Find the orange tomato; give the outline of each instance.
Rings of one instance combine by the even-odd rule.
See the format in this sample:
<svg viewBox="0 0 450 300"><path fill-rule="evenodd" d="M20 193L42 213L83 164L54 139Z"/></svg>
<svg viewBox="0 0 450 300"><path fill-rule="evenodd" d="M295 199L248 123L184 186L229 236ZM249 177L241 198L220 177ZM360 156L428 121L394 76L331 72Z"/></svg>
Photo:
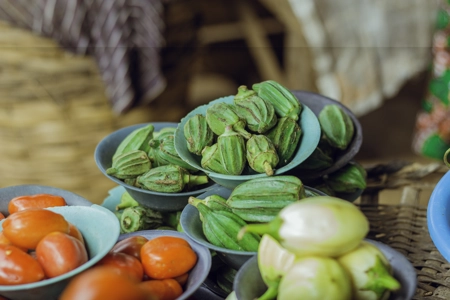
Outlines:
<svg viewBox="0 0 450 300"><path fill-rule="evenodd" d="M66 202L64 198L60 196L48 194L38 194L34 195L25 195L16 197L10 200L8 205L8 209L9 215L19 211L31 208L44 208L58 206L65 206Z"/></svg>
<svg viewBox="0 0 450 300"><path fill-rule="evenodd" d="M69 222L69 232L68 234L81 241L84 246L85 244L84 238L82 234L77 227L73 224Z"/></svg>
<svg viewBox="0 0 450 300"><path fill-rule="evenodd" d="M181 286L176 280L172 279L163 279L161 280L150 280L144 281L139 284L141 288L149 294L156 296L158 300L173 300L179 297L183 292L183 290Z"/></svg>
<svg viewBox="0 0 450 300"><path fill-rule="evenodd" d="M132 280L116 270L118 269L110 266L98 266L89 269L78 275L71 280L60 296L59 300L101 300L105 299L112 300L148 300L152 299L156 300L158 298L151 298L151 295L147 295L145 291L139 287L139 283Z"/></svg>
<svg viewBox="0 0 450 300"><path fill-rule="evenodd" d="M29 249L35 249L38 243L43 237L49 233L56 231L67 233L69 232L69 224L62 215L46 209L36 208L29 208L31 209L22 210L8 216L2 223L3 231L6 238L11 241L12 244L21 247Z"/></svg>
<svg viewBox="0 0 450 300"><path fill-rule="evenodd" d="M116 243L112 249L111 252L120 252L131 255L135 257L140 260L140 255L141 247L149 240L145 237L141 236L133 236L126 238Z"/></svg>
<svg viewBox="0 0 450 300"><path fill-rule="evenodd" d="M1 231L0 234L0 245L12 245L11 241L7 239L3 233L3 231ZM16 247L18 248L26 252L27 252L28 249L26 248L21 247L17 246Z"/></svg>
<svg viewBox="0 0 450 300"><path fill-rule="evenodd" d="M30 283L39 281L45 278L44 271L38 262L25 252L14 246L10 245L0 245L0 285L13 285Z"/></svg>
<svg viewBox="0 0 450 300"><path fill-rule="evenodd" d="M135 281L138 282L142 281L144 273L143 267L140 261L135 257L124 253L118 252L108 252L96 265L98 266L107 265L118 268L121 272Z"/></svg>
<svg viewBox="0 0 450 300"><path fill-rule="evenodd" d="M5 219L5 215L3 213L0 212L0 220L2 220ZM0 296L1 297L1 296ZM1 299L1 298L0 298Z"/></svg>
<svg viewBox="0 0 450 300"><path fill-rule="evenodd" d="M187 241L181 238L168 236L161 236L148 241L141 247L141 261L144 268L144 272L151 278L156 279L164 279L176 277L188 272L197 263L197 256Z"/></svg>
<svg viewBox="0 0 450 300"><path fill-rule="evenodd" d="M38 261L41 265L47 277L52 278L66 273L80 266L88 261L88 255L85 246L77 239L65 233L59 232L51 232L41 239L36 248L36 256Z"/></svg>
<svg viewBox="0 0 450 300"><path fill-rule="evenodd" d="M186 283L188 279L189 275L189 273L184 273L186 274L183 274L179 276L172 278L174 279L182 286L184 286Z"/></svg>

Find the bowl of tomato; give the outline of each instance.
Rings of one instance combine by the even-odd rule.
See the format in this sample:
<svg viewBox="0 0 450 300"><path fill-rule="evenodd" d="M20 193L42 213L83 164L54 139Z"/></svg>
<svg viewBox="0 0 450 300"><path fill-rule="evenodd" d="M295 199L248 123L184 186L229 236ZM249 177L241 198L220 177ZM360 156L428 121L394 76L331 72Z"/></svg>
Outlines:
<svg viewBox="0 0 450 300"><path fill-rule="evenodd" d="M20 210L9 215L0 222L0 261L0 295L9 299L57 299L65 287L74 276L92 267L99 261L111 250L120 234L120 228L118 220L114 213L103 207L94 204L90 206L82 205L70 205L41 208L37 207Z"/></svg>

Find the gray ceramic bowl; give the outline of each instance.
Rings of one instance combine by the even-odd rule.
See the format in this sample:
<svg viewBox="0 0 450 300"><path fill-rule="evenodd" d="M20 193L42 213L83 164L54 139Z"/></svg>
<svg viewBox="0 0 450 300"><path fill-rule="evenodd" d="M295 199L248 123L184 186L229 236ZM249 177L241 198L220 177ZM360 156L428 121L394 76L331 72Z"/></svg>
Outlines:
<svg viewBox="0 0 450 300"><path fill-rule="evenodd" d="M198 260L194 268L190 271L189 275L184 292L180 297L176 298L176 300L182 300L187 299L195 293L200 287L208 275L211 268L211 254L208 248L202 245L196 243L189 239L187 235L183 233L171 230L144 230L142 231L134 232L120 235L118 241L119 241L132 236L143 236L150 240L151 239L161 236L170 236L182 238L186 240L191 246L197 255Z"/></svg>
<svg viewBox="0 0 450 300"><path fill-rule="evenodd" d="M48 186L36 185L19 185L15 186L11 186L3 188L0 188L0 212L6 216L9 215L8 210L8 205L11 199L15 197L26 195L32 195L39 194L43 193L56 195L61 196L65 199L66 203L70 206L74 205L81 206L90 206L93 204L86 199L76 194L69 191L53 187Z"/></svg>
<svg viewBox="0 0 450 300"><path fill-rule="evenodd" d="M325 105L334 104L339 106L349 115L353 122L355 129L354 136L350 144L346 150L337 152L335 158L334 164L329 168L314 172L302 170L298 168L294 168L291 173L296 175L302 179L315 179L331 173L341 168L353 159L355 155L359 152L363 139L363 134L361 125L359 121L352 111L348 109L345 105L337 101L319 94L303 91L298 91L294 90L293 93L301 103L303 103L309 107L317 117Z"/></svg>
<svg viewBox="0 0 450 300"><path fill-rule="evenodd" d="M149 123L144 123L122 128L110 134L102 139L96 147L94 155L96 163L101 172L108 178L118 184L124 187L131 196L139 203L150 208L161 211L175 211L182 210L187 203L189 197L200 195L209 189L215 183L211 182L196 189L188 192L174 193L165 193L152 191L139 188L126 184L121 180L107 174L106 171L112 165L112 157L117 147L124 138L135 129L142 127ZM155 122L153 124L156 132L165 127L177 127L177 123Z"/></svg>
<svg viewBox="0 0 450 300"><path fill-rule="evenodd" d="M105 208L95 204L91 206L70 206L52 207L48 209L60 214L69 222L74 224L81 232L85 240L89 256L89 261L81 266L63 275L33 283L8 286L0 285L0 294L5 297L12 300L48 300L57 299L72 277L91 267L106 255L112 248L118 239L120 232L120 227L117 218L112 212ZM0 225L0 232L2 230Z"/></svg>
<svg viewBox="0 0 450 300"><path fill-rule="evenodd" d="M218 257L226 264L237 270L249 259L257 253L255 252L249 252L232 250L216 246L208 242L203 232L202 225L198 210L192 205L188 204L183 210L180 219L180 223L184 232L193 240L198 243L205 246L210 249L216 251ZM232 190L226 188L221 186L217 186L203 194L198 196L199 199L203 199L210 195L215 194L227 198L231 195ZM307 196L314 196L314 194L321 195L325 195L324 193L306 186L305 188Z"/></svg>
<svg viewBox="0 0 450 300"><path fill-rule="evenodd" d="M401 284L401 289L391 294L388 300L411 300L415 293L417 280L415 269L405 256L385 244L371 240L366 240L377 246L384 254L392 266L394 271L394 276ZM266 291L267 287L262 279L258 266L257 257L256 254L241 267L235 277L233 286L238 300L250 300L255 299L262 295Z"/></svg>
<svg viewBox="0 0 450 300"><path fill-rule="evenodd" d="M222 186L232 189L241 183L256 178L266 177L268 175L252 172L250 168L244 169L243 175L228 175L212 172L201 167L201 156L196 155L188 151L186 140L184 136L184 125L190 118L197 114L201 114L205 115L207 108L213 104L218 102L233 103L234 95L220 98L198 107L186 115L181 121L175 133L175 147L177 152L181 158L192 166L204 172L215 182ZM302 136L300 140L300 144L292 160L286 165L275 170L274 175L280 175L294 168L310 156L319 143L321 133L319 121L314 113L309 109L307 105L304 105L299 120L299 124L303 132Z"/></svg>

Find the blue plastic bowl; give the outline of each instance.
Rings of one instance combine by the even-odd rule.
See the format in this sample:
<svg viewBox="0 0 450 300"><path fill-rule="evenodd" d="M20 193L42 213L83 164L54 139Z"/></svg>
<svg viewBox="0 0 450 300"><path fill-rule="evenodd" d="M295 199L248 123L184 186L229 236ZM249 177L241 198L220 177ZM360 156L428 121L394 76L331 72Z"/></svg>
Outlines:
<svg viewBox="0 0 450 300"><path fill-rule="evenodd" d="M438 250L446 260L450 262L450 171L448 171L439 181L433 190L428 203L427 212L427 223L430 236L433 242Z"/></svg>
<svg viewBox="0 0 450 300"><path fill-rule="evenodd" d="M116 243L120 233L120 226L117 217L108 209L95 204L91 206L68 206L52 207L48 209L64 216L67 221L75 225L83 235L89 255L89 261L77 268L63 275L33 283L17 285L0 285L0 294L5 297L12 300L46 300L57 299L69 282L71 278L94 265L108 253ZM0 232L2 228L0 225Z"/></svg>
<svg viewBox="0 0 450 300"><path fill-rule="evenodd" d="M232 175L221 174L204 169L201 165L201 157L190 152L187 147L187 143L184 134L184 126L190 118L197 114L201 114L205 115L207 108L216 103L224 102L229 104L233 103L234 96L227 96L215 100L196 108L186 115L181 121L175 132L175 148L179 156L193 167L203 171L214 181L220 185L230 189L234 188L239 184L254 178L266 177L266 174L250 172L249 168L248 174ZM316 116L307 105L303 104L303 108L299 120L299 125L302 130L302 135L300 139L299 146L290 162L286 165L274 171L274 175L281 175L294 168L308 158L318 145L321 133L320 124Z"/></svg>
<svg viewBox="0 0 450 300"><path fill-rule="evenodd" d="M129 194L138 202L143 205L150 208L161 211L175 211L182 210L187 203L189 197L199 195L207 191L215 183L211 181L210 183L200 186L196 189L188 192L172 193L166 193L147 190L132 186L117 178L106 174L106 170L112 165L112 157L121 141L130 133L136 129L140 128L149 124L150 123L143 123L122 128L106 136L100 141L95 150L94 156L97 166L104 175L111 180L119 185L124 187ZM155 132L165 127L177 127L178 123L168 122L153 122Z"/></svg>

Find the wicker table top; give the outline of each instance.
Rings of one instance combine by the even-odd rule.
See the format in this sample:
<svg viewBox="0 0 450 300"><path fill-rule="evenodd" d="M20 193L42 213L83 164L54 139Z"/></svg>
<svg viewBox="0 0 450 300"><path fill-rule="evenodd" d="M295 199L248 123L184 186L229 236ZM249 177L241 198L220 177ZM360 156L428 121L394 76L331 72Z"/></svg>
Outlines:
<svg viewBox="0 0 450 300"><path fill-rule="evenodd" d="M450 299L450 265L437 250L430 237L427 227L427 203L432 191L439 180L449 169L443 164L436 163L426 164L393 162L386 164L382 164L366 168L368 172L368 186L360 198L355 202L368 217L371 227L368 238L380 241L390 246L405 255L417 270L417 290L413 299Z"/></svg>

